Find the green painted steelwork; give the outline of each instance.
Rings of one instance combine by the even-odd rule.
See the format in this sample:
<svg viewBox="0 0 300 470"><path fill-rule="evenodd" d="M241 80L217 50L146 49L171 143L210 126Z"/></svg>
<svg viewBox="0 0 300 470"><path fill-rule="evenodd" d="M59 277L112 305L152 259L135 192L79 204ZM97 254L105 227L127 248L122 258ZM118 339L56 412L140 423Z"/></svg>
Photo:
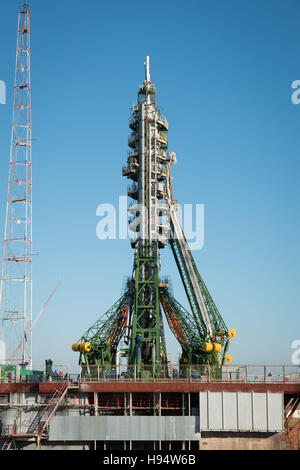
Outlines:
<svg viewBox="0 0 300 470"><path fill-rule="evenodd" d="M133 106L128 125L132 131L128 143L131 149L128 154L127 167L123 167L123 175L134 181L134 190L128 187L128 195L134 199L133 209L136 206L143 207L130 220L130 229L136 232L136 237L132 239L131 244L135 251L133 274L126 292L81 338L77 349L80 353L79 363L92 370L92 365L100 365L102 373L117 369L117 349L122 336L128 349L121 354L126 356L128 365L127 377L141 378L162 377L170 376L167 359L162 313L163 308L170 327L182 349L180 374L189 378L191 363L197 367L196 373L205 374L205 367L209 366L213 377L218 377L220 365L224 363L230 336L227 328L197 268L181 227L176 218L172 221L176 202L173 198L170 165L176 161L176 155L168 152L168 123L158 110L156 90L150 81L150 74L147 68L146 79L138 90L138 103ZM167 215L170 210L170 236L169 243L190 305L191 313L178 303L168 290L167 285L159 280L160 260L160 250L166 243L163 217ZM176 238L173 223L176 227L177 233L181 232L185 243L180 243Z"/></svg>
<svg viewBox="0 0 300 470"><path fill-rule="evenodd" d="M164 287L160 289L160 300L163 306L170 327L181 346L182 352L180 360L181 374L189 373L187 366L192 364L195 370L203 374L203 368L197 368L196 366L201 365L205 366L209 365L216 368L210 368L211 371L216 377L219 372L220 357L221 353L214 351L207 352L203 351L203 345L205 342L205 332L201 332L200 336L196 328L193 315L189 312L177 301L166 287ZM223 347L224 343L222 338L215 342Z"/></svg>
<svg viewBox="0 0 300 470"><path fill-rule="evenodd" d="M120 314L128 304L129 300L129 291L126 291L122 297L98 320L86 331L79 341L81 343L90 343L90 351L80 351L79 364L93 365L96 364L109 366L116 363L116 357L117 347L123 333L124 323L120 317Z"/></svg>
<svg viewBox="0 0 300 470"><path fill-rule="evenodd" d="M195 263L194 259L190 250L189 250L188 254L191 260L195 274L196 274L198 282L211 323L213 336L209 340L214 341L218 336L222 345L222 356L221 363L224 364L225 356L229 346L229 342L227 338L228 329L199 272ZM207 335L207 331L201 315L201 311L197 302L193 286L189 278L183 255L182 255L178 241L172 235L169 241L174 258L189 302L195 323L197 327L200 337L204 340ZM172 229L172 223L171 226L171 235L174 233Z"/></svg>
<svg viewBox="0 0 300 470"><path fill-rule="evenodd" d="M130 364L144 365L159 364L166 361L166 352L164 346L161 341L162 330L162 324L160 310L158 281L159 283L158 270L158 249L156 243L150 244L143 244L139 243L136 249L136 254L135 271L134 306L131 330L131 337L129 353L129 360ZM140 373L140 367L136 370Z"/></svg>

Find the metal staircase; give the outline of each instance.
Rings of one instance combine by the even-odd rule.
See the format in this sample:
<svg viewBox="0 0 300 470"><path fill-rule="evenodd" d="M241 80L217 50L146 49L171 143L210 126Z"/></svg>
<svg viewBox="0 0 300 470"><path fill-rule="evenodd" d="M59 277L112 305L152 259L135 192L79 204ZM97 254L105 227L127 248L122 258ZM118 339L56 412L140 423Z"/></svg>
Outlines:
<svg viewBox="0 0 300 470"><path fill-rule="evenodd" d="M53 416L65 397L69 386L69 382L65 382L56 385L58 386L53 395L42 411L37 413L35 417L31 423L27 431L27 434L34 434L40 437L47 437L48 427L50 421Z"/></svg>
<svg viewBox="0 0 300 470"><path fill-rule="evenodd" d="M1 448L0 450L12 450L16 449L16 447L14 439L11 437L6 437L1 444Z"/></svg>

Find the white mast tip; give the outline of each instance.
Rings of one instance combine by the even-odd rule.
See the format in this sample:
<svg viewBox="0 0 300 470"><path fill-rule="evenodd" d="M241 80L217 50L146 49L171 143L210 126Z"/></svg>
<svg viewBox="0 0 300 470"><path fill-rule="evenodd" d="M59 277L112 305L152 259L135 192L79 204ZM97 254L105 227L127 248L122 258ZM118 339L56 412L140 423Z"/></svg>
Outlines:
<svg viewBox="0 0 300 470"><path fill-rule="evenodd" d="M146 59L145 63L144 61L145 69L145 80L148 82L150 82L150 71L149 60L149 56L147 56Z"/></svg>

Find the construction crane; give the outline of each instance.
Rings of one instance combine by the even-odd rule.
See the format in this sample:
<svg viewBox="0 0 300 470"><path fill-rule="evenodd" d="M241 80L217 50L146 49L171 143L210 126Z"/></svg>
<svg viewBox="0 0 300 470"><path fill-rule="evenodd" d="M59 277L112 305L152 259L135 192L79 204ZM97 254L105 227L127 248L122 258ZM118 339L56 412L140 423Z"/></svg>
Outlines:
<svg viewBox="0 0 300 470"><path fill-rule="evenodd" d="M51 293L47 300L44 304L39 312L35 317L32 323L32 328L34 327L45 310L51 300L59 287L61 285L61 281L60 280L54 289ZM28 331L24 333L24 336L19 344L8 360L6 361L10 363L14 361L17 354L20 349L27 340L27 338L29 333Z"/></svg>
<svg viewBox="0 0 300 470"><path fill-rule="evenodd" d="M133 200L129 205L129 228L132 233L131 245L134 250L134 263L132 275L125 293L117 303L83 335L79 342L72 346L73 350L80 352L79 363L83 365L115 365L117 361L117 348L122 336L127 347L125 353L129 372L133 367L137 376L145 378L165 374L167 355L163 322L163 312L171 331L181 346L182 352L180 362L181 373L186 374L186 366L194 366L200 373L206 365L213 366L215 375L220 374L222 365L232 359L227 353L229 342L235 335L235 330L228 329L207 288L196 266L181 225L177 209L177 203L173 195L171 180L171 165L176 163L176 154L168 151L168 121L158 108L156 90L150 79L149 56L145 63L145 79L138 91L137 102L132 108L129 124L131 131L128 140L127 166L122 167L122 175L133 181L128 188L128 196ZM161 265L161 251L169 244L171 248L185 291L192 312L187 311L172 295L167 282L162 282L160 275Z"/></svg>

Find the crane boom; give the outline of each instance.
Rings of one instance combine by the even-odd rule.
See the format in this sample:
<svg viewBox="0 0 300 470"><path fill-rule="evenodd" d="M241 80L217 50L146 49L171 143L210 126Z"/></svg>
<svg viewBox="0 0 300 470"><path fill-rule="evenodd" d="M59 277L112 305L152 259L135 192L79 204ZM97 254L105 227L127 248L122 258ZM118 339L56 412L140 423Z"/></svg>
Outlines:
<svg viewBox="0 0 300 470"><path fill-rule="evenodd" d="M200 288L195 270L191 258L190 251L179 220L177 210L174 206L170 206L170 211L171 233L183 266L190 288L194 302L193 308L191 307L194 312L195 306L206 328L206 334L207 338L212 337L213 335L210 319L206 307ZM198 318L195 318L196 323L198 323Z"/></svg>
<svg viewBox="0 0 300 470"><path fill-rule="evenodd" d="M166 184L167 194L167 202L169 206L170 216L171 240L171 246L179 269L179 257L181 262L181 276L183 281L183 276L182 267L183 269L187 283L184 282L184 286L187 294L196 323L198 326L198 318L200 317L200 321L205 324L207 338L212 337L213 335L210 319L206 307L199 284L197 275L188 244L185 237L177 212L177 206L173 196L171 181L170 162L167 166L167 180ZM177 260L174 249L176 245L178 255ZM199 313L197 318L195 310Z"/></svg>
<svg viewBox="0 0 300 470"><path fill-rule="evenodd" d="M59 281L55 288L50 295L47 300L44 304L42 308L38 314L37 314L32 323L32 328L33 328L39 319L42 314L45 310L50 301L56 292L61 283L61 281ZM19 344L11 356L8 360L8 362L9 362L13 361L17 353L24 343L28 334L28 330L27 328L27 332L25 332L24 336Z"/></svg>
<svg viewBox="0 0 300 470"><path fill-rule="evenodd" d="M33 326L37 323L37 322L42 314L45 310L51 300L59 287L61 285L61 281L59 281L55 288L50 295L40 311L36 316L33 321L32 327Z"/></svg>

